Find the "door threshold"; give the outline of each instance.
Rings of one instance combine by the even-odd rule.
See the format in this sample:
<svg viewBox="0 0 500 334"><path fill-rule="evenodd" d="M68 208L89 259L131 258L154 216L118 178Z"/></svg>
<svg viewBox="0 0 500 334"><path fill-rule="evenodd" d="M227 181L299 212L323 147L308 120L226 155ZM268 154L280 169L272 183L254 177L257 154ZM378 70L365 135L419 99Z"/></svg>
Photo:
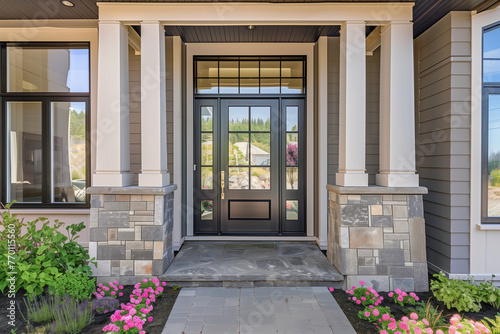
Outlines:
<svg viewBox="0 0 500 334"><path fill-rule="evenodd" d="M184 241L311 241L316 242L318 241L317 237L313 236L217 236L186 236Z"/></svg>

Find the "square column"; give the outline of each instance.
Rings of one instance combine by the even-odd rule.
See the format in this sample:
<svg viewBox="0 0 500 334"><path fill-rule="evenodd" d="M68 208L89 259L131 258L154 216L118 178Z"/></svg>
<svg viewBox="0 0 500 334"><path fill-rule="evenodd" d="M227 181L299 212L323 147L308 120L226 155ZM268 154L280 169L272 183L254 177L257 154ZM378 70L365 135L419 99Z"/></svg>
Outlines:
<svg viewBox="0 0 500 334"><path fill-rule="evenodd" d="M97 126L97 138L95 143L96 151L96 171L93 177L93 186L108 186L121 187L133 184L133 176L130 172L129 114L129 85L128 62L128 30L117 21L100 21L99 28L98 81Z"/></svg>
<svg viewBox="0 0 500 334"><path fill-rule="evenodd" d="M389 187L417 187L420 179L416 173L415 160L415 133L414 88L413 37L412 22L392 22L382 28L381 37L380 99L380 162L379 173L376 177L377 185Z"/></svg>
<svg viewBox="0 0 500 334"><path fill-rule="evenodd" d="M366 71L365 22L348 21L341 27L340 36L340 97L339 106L340 110L339 119L339 170L336 176L336 184L340 186L368 186L368 175L365 168L366 130Z"/></svg>
<svg viewBox="0 0 500 334"><path fill-rule="evenodd" d="M163 26L157 21L141 22L141 137L142 167L139 176L139 186L144 187L164 187L170 183L170 178L167 168L167 133L166 110L165 45L165 32Z"/></svg>

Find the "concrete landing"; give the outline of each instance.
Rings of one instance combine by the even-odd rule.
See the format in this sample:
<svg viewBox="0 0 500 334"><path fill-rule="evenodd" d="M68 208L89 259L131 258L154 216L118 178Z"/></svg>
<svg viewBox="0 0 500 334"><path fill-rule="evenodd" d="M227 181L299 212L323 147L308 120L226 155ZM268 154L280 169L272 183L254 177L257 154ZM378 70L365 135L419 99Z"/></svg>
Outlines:
<svg viewBox="0 0 500 334"><path fill-rule="evenodd" d="M239 287L270 286L331 286L339 289L344 277L337 271L320 250L316 244L307 242L235 242L191 241L185 243L165 273L160 279L166 281L171 285L190 286Z"/></svg>
<svg viewBox="0 0 500 334"><path fill-rule="evenodd" d="M356 333L337 303L326 287L262 287L256 288L227 289L223 288L185 288L181 290L164 328L162 334L265 334L352 334Z"/></svg>

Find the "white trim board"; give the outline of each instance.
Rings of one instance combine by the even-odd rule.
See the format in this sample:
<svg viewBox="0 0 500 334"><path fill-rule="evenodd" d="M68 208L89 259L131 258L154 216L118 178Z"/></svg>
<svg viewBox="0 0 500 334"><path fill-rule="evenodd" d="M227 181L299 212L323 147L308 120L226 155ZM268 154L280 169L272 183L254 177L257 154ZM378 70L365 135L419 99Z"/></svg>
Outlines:
<svg viewBox="0 0 500 334"><path fill-rule="evenodd" d="M389 21L411 21L413 17L412 11L414 3L288 3L248 3L240 2L206 3L122 3L98 2L100 20L121 21L127 24L137 24L143 21L158 21L165 25L276 25L339 25L346 21L364 21L369 25L383 24Z"/></svg>
<svg viewBox="0 0 500 334"><path fill-rule="evenodd" d="M187 111L186 120L186 135L187 155L186 168L187 172L186 189L193 189L193 175L192 171L193 161L193 103L194 99L193 84L193 57L198 55L203 56L208 56L213 55L222 56L261 55L259 56L272 55L276 56L299 55L306 55L307 77L306 111L307 127L307 188L306 192L307 204L307 212L306 216L307 226L307 236L314 237L314 172L315 168L314 163L314 43L186 43L186 90L187 88L186 97ZM194 232L193 227L193 197L188 193L186 206L187 214L187 236L193 236ZM326 245L326 235L323 235L324 240L320 240L320 245Z"/></svg>

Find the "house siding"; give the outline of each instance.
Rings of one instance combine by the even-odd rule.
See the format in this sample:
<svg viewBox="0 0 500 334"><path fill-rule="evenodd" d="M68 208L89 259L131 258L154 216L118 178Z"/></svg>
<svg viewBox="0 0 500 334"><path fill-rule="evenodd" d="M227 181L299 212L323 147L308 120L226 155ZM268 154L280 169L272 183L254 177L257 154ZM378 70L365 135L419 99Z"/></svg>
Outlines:
<svg viewBox="0 0 500 334"><path fill-rule="evenodd" d="M366 69L367 73L366 80L366 98L367 102L366 109L366 170L369 175L369 185L375 184L375 178L379 168L379 109L380 75L380 49L377 49L372 56L366 56ZM339 79L340 57L340 39L337 37L332 37L328 39L328 153L328 184L335 184L335 176L338 170L339 138Z"/></svg>
<svg viewBox="0 0 500 334"><path fill-rule="evenodd" d="M135 55L134 49L129 46L129 114L130 138L130 169L134 176L135 185L138 185L138 175L141 170L141 59L140 55ZM172 48L173 42L172 37L166 37L165 43L166 51L166 99L167 133L167 167L170 174L170 179L173 180L173 87L173 52Z"/></svg>
<svg viewBox="0 0 500 334"><path fill-rule="evenodd" d="M427 253L430 271L442 270L449 274L463 274L469 272L470 160L470 62L471 51L470 36L471 21L469 12L451 12L415 40L416 83L417 169L420 176L420 184L428 188L429 192L424 198L424 205L427 240Z"/></svg>

